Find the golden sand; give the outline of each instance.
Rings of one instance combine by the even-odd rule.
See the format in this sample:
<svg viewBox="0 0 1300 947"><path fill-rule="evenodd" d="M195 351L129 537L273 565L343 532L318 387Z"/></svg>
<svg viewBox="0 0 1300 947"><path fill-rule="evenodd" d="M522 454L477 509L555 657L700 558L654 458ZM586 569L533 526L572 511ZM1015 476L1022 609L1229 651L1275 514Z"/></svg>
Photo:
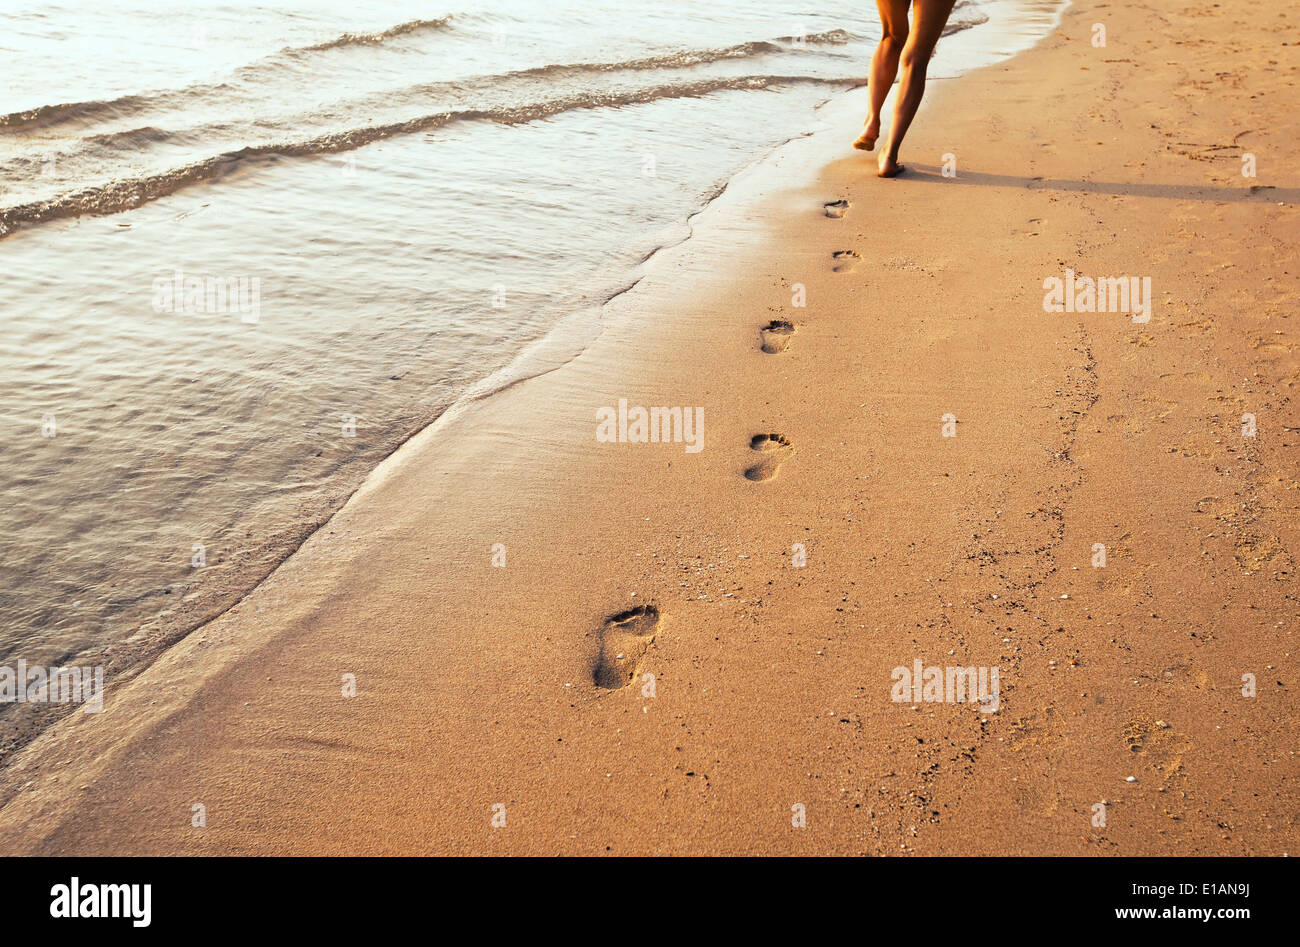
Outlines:
<svg viewBox="0 0 1300 947"><path fill-rule="evenodd" d="M423 432L386 462L342 511L237 607L195 632L131 681L110 687L103 714L72 714L3 771L0 848L7 853L219 853L1276 854L1296 848L1297 504L1297 151L1295 23L1276 5L1080 1L1052 37L1014 60L932 88L904 148L905 176L878 180L871 157L852 150L865 96L827 107L825 130L785 146L697 217L692 239L651 259L642 283L609 304L604 334L564 367L470 404ZM999 668L998 706L890 700L893 670L914 663ZM595 439L597 410L627 404L704 408L703 447ZM1151 279L1151 313L1044 312L1044 280L1066 273ZM1257 156L1257 178L1242 177L1242 152ZM1096 21L1106 22L1107 46L1091 44Z"/></svg>

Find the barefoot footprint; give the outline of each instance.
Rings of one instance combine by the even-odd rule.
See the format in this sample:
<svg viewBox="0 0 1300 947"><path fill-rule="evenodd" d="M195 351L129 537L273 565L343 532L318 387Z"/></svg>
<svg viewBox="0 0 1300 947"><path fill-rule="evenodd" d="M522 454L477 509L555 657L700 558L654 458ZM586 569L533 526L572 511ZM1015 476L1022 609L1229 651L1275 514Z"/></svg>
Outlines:
<svg viewBox="0 0 1300 947"><path fill-rule="evenodd" d="M850 250L842 250L833 252L834 265L833 266L833 272L844 272L852 269L861 259L860 255L856 251Z"/></svg>
<svg viewBox="0 0 1300 947"><path fill-rule="evenodd" d="M789 440L780 434L772 433L755 435L751 438L750 449L763 454L762 458L745 470L744 475L747 479L757 482L765 481L775 477L777 470L792 450Z"/></svg>
<svg viewBox="0 0 1300 947"><path fill-rule="evenodd" d="M834 201L824 204L824 210L827 217L836 218L841 218L845 216L850 205L848 201L844 199Z"/></svg>
<svg viewBox="0 0 1300 947"><path fill-rule="evenodd" d="M795 330L793 323L785 320L773 320L765 327L761 329L762 351L771 354L776 354L785 350Z"/></svg>
<svg viewBox="0 0 1300 947"><path fill-rule="evenodd" d="M660 615L656 605L647 604L616 614L607 619L599 632L600 649L592 671L594 684L606 689L620 689L635 679L642 658L654 639L659 625Z"/></svg>

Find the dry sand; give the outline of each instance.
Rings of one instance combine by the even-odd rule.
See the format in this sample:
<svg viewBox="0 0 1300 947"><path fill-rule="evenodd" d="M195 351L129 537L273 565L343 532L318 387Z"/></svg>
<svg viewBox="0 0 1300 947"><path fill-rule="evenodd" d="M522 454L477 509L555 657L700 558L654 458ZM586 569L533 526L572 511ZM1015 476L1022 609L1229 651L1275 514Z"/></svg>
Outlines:
<svg viewBox="0 0 1300 947"><path fill-rule="evenodd" d="M387 853L1276 854L1297 849L1296 687L1297 428L1297 130L1295 18L1270 3L1238 7L1170 1L1107 5L1083 0L1066 12L1059 32L1014 61L932 87L902 155L911 173L893 182L872 177L872 157L852 151L865 93L826 107L824 131L792 142L743 177L695 221L692 239L653 258L640 285L610 303L600 339L560 368L477 401L425 431L392 457L328 525L236 608L192 634L132 681L111 687L102 715L72 714L3 771L0 849L7 853ZM1069 268L1087 276L1150 276L1155 299L1149 323L1118 313L1044 313L1042 281ZM999 707L890 701L892 668L923 662L998 667ZM704 408L704 446L598 443L596 409L628 402ZM759 329L776 318L797 328L767 348ZM788 440L754 451L750 437L765 432ZM625 688L596 686L612 674L636 675ZM1244 151L1256 155L1258 178L1241 176ZM956 155L957 178L939 175L944 153ZM1106 48L1091 45L1092 23L1106 23ZM1257 676L1258 696L1242 696L1242 674ZM822 205L841 198L848 212L832 219Z"/></svg>

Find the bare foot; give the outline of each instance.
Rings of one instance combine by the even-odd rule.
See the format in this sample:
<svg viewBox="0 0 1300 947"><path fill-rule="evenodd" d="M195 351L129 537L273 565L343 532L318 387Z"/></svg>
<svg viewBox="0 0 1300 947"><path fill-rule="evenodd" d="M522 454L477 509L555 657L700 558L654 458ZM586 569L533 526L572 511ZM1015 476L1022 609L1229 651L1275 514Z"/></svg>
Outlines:
<svg viewBox="0 0 1300 947"><path fill-rule="evenodd" d="M905 171L905 166L897 162L895 158L891 157L888 152L882 152L878 159L878 176L885 178L891 178L897 176Z"/></svg>
<svg viewBox="0 0 1300 947"><path fill-rule="evenodd" d="M876 141L879 136L879 120L868 120L861 135L853 142L853 148L866 151L871 151L875 148Z"/></svg>

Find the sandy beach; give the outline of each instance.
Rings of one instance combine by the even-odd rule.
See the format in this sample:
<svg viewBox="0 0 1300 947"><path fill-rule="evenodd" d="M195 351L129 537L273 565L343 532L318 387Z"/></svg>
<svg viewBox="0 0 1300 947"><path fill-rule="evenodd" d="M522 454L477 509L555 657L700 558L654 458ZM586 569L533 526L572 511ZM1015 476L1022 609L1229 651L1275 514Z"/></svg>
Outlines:
<svg viewBox="0 0 1300 947"><path fill-rule="evenodd" d="M107 691L102 714L71 713L0 769L0 851L6 854L1019 855L1283 855L1300 844L1300 762L1296 757L1300 414L1295 246L1300 242L1295 17L1272 5L1075 0L1052 36L1010 61L932 85L902 153L909 172L894 181L874 177L874 157L850 149L866 108L864 89L830 101L815 135L796 138L745 172L692 221L691 237L647 260L640 282L605 305L600 336L573 352L545 353L559 367L458 405L387 458L348 503L246 598ZM894 697L896 669L923 665L997 669L996 705ZM666 406L699 423L681 441L635 443L635 411ZM1049 281L1112 282L1109 311L1051 310Z"/></svg>

